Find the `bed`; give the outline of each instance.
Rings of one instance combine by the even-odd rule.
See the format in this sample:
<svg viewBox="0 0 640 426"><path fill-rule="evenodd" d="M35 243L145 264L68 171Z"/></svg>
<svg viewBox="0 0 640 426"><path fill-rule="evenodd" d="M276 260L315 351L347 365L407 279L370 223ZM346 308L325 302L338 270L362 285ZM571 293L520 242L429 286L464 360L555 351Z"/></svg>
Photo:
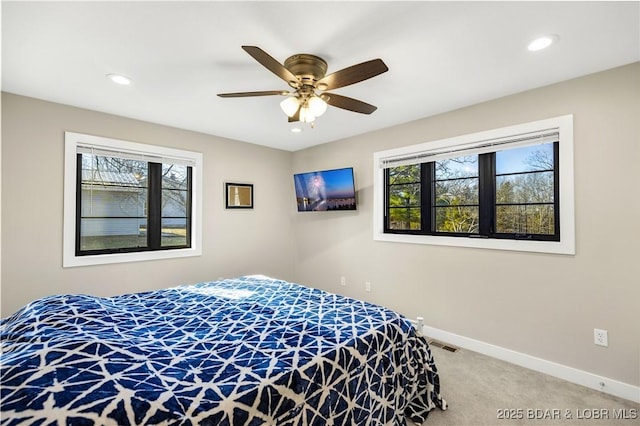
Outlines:
<svg viewBox="0 0 640 426"><path fill-rule="evenodd" d="M407 418L421 424L433 408L447 408L441 396L438 374L427 342L405 317L380 306L264 276L248 276L107 298L79 295L50 296L34 301L0 323L1 341L1 424L120 425L147 424L192 425L405 425Z"/></svg>

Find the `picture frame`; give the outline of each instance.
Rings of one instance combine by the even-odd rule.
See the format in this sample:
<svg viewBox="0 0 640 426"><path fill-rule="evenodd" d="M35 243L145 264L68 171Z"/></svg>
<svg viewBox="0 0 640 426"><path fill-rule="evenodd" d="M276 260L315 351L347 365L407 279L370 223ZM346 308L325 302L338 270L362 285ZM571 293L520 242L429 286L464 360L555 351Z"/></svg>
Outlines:
<svg viewBox="0 0 640 426"><path fill-rule="evenodd" d="M254 204L253 201L253 184L225 182L225 209L253 209Z"/></svg>

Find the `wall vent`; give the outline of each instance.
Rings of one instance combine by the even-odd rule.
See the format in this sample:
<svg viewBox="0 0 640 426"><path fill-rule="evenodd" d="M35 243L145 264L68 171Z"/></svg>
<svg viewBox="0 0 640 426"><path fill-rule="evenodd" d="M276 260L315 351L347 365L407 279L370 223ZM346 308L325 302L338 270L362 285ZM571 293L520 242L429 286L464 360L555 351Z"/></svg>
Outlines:
<svg viewBox="0 0 640 426"><path fill-rule="evenodd" d="M432 339L428 341L429 345L436 347L441 348L450 352L455 352L459 349L455 347L439 341Z"/></svg>

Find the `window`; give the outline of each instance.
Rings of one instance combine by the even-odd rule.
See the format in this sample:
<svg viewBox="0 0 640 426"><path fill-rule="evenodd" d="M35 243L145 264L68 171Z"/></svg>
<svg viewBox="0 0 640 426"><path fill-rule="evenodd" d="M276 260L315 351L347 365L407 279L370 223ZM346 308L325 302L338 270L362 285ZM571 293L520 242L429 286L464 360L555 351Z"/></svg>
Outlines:
<svg viewBox="0 0 640 426"><path fill-rule="evenodd" d="M418 234L468 236L484 236L488 238L503 238L543 240L559 240L556 214L559 210L556 194L558 186L557 171L557 141L529 146L502 150L484 154L455 157L414 165L385 168L386 195L385 232L401 232Z"/></svg>
<svg viewBox="0 0 640 426"><path fill-rule="evenodd" d="M64 267L200 255L200 245L201 171L202 155L197 153L67 132L65 136L65 202Z"/></svg>
<svg viewBox="0 0 640 426"><path fill-rule="evenodd" d="M374 184L374 240L390 241L574 254L573 210L572 116L553 119L404 148L376 153L374 159L376 178Z"/></svg>

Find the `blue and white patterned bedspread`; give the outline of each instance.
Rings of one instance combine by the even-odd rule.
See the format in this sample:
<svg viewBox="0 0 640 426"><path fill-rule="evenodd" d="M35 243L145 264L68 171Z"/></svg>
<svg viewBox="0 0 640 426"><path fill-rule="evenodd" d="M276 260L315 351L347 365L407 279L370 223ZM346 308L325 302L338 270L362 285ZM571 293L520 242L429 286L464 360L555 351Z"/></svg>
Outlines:
<svg viewBox="0 0 640 426"><path fill-rule="evenodd" d="M368 303L265 277L244 277L162 290L105 298L82 295L58 295L37 300L1 322L1 424L6 425L130 425L135 424L210 425L405 425L405 414L417 422L423 421L431 409L442 406L438 377L428 345L406 319L392 311Z"/></svg>

